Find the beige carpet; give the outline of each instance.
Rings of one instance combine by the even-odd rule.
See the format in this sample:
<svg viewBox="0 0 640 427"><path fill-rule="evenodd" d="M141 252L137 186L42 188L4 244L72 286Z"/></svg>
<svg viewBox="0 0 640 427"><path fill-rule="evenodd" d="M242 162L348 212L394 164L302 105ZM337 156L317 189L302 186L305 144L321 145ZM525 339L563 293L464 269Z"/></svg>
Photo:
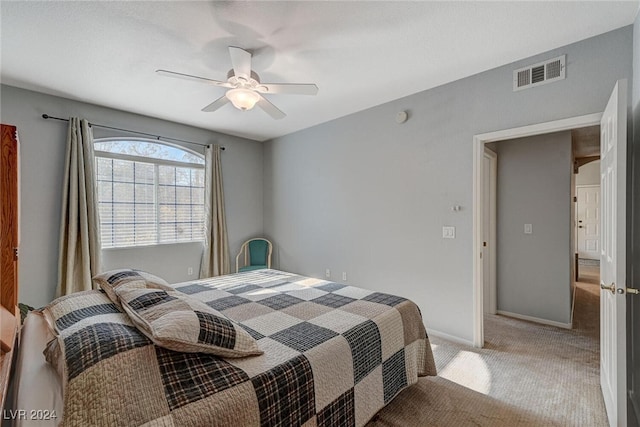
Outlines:
<svg viewBox="0 0 640 427"><path fill-rule="evenodd" d="M489 426L493 427L532 426L608 426L599 383L599 299L597 267L585 268L581 267L581 282L577 284L573 331L493 315L485 316L485 348L477 349L435 338L431 338L439 373L438 377L420 379L418 383L404 391L372 420L367 426Z"/></svg>

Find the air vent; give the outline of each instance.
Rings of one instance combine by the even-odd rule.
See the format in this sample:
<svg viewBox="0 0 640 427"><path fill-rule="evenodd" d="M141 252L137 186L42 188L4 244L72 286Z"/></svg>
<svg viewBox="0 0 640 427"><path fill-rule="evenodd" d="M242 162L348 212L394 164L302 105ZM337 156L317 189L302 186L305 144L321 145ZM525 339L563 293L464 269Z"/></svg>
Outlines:
<svg viewBox="0 0 640 427"><path fill-rule="evenodd" d="M530 88L560 80L565 79L565 72L566 54L562 56L513 71L513 90L518 91L524 89Z"/></svg>

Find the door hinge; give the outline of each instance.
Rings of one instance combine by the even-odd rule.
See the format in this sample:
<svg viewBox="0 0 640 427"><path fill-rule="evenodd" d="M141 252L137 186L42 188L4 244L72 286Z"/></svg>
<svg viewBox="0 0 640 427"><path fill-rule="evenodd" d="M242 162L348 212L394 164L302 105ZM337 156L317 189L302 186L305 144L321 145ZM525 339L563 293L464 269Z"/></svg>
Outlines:
<svg viewBox="0 0 640 427"><path fill-rule="evenodd" d="M14 260L18 260L18 247L14 247Z"/></svg>

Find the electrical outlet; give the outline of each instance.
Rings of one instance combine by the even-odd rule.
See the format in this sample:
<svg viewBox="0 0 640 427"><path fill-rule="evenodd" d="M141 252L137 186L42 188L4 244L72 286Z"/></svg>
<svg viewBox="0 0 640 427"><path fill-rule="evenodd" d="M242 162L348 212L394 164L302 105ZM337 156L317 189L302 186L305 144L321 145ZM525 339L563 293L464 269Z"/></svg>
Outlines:
<svg viewBox="0 0 640 427"><path fill-rule="evenodd" d="M347 281L347 274L348 273L344 272L342 274L342 279L343 281Z"/></svg>
<svg viewBox="0 0 640 427"><path fill-rule="evenodd" d="M527 234L532 234L532 224L524 224L524 233Z"/></svg>
<svg viewBox="0 0 640 427"><path fill-rule="evenodd" d="M188 267L187 274L190 276L194 275L193 274L193 269L192 267Z"/></svg>
<svg viewBox="0 0 640 427"><path fill-rule="evenodd" d="M332 277L331 276L331 272L330 269L326 269L325 273L325 277L328 278Z"/></svg>
<svg viewBox="0 0 640 427"><path fill-rule="evenodd" d="M455 227L449 226L443 226L442 229L442 238L447 239L454 239L455 237Z"/></svg>

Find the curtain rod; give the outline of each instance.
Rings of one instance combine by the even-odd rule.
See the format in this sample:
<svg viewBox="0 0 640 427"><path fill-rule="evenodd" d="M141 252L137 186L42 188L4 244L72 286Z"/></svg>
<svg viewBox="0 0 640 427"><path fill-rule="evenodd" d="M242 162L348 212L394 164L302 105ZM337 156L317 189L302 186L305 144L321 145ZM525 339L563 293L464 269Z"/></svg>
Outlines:
<svg viewBox="0 0 640 427"><path fill-rule="evenodd" d="M170 141L175 141L194 145L203 146L209 145L180 139L162 136L143 132L120 128L97 124L93 123L88 123L92 127L97 127L101 128L114 130L141 135L152 137L158 140L162 139ZM50 119L68 122L69 119L60 118L48 115L49 114L42 114L42 118L46 119ZM224 150L226 149L223 145L219 149Z"/></svg>

